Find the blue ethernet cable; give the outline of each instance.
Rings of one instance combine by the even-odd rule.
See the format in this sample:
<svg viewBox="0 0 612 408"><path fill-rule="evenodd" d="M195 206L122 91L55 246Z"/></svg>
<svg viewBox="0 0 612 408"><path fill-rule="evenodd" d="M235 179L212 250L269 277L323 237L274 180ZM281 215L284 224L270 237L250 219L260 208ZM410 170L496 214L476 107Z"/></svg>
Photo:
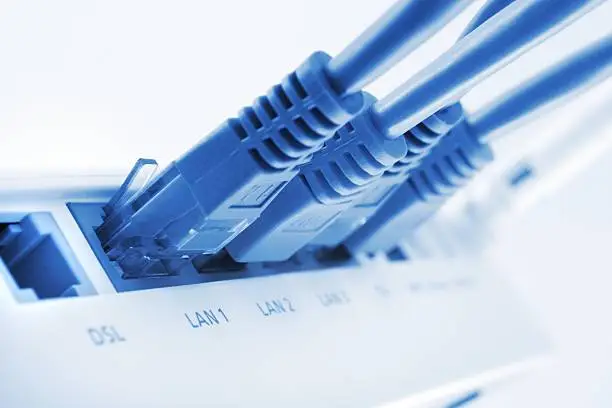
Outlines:
<svg viewBox="0 0 612 408"><path fill-rule="evenodd" d="M466 36L477 28L483 23L503 9L518 0L488 0L478 11L478 12L472 19L468 24L462 33L459 38L462 38Z"/></svg>
<svg viewBox="0 0 612 408"><path fill-rule="evenodd" d="M409 178L412 169L417 166L419 160L410 157L399 161L389 169L356 201L354 205L348 208L331 224L310 241L310 245L315 246L335 247L340 244L367 221L393 192L405 181ZM430 117L407 133L418 141L431 132L443 135L449 132L462 118L462 108L458 103L454 109L460 115L451 121L446 121L445 125L431 123L434 116ZM480 9L463 32L460 38L464 37L473 31L494 15L516 0L488 0Z"/></svg>
<svg viewBox="0 0 612 408"><path fill-rule="evenodd" d="M447 52L413 77L406 83L374 106L379 126L386 131L386 135L391 138L400 136L407 129L412 128L440 109L458 101L464 94L484 77L489 76L538 43L555 34L580 17L601 4L602 0L589 1L555 0L523 0L511 3L460 40L454 48L454 53ZM495 44L495 47L474 46L482 41ZM472 62L479 61L479 65Z"/></svg>
<svg viewBox="0 0 612 408"><path fill-rule="evenodd" d="M462 110L457 104L429 117L422 127L426 131L416 130L406 133L404 138L386 139L376 127L370 110L357 117L337 132L313 158L310 162L301 168L299 176L293 179L282 193L278 196L255 222L226 247L228 253L238 262L282 261L287 259L317 236L348 209L389 169L401 161L408 165L426 153L430 147L462 118Z"/></svg>
<svg viewBox="0 0 612 408"><path fill-rule="evenodd" d="M412 129L405 133L406 143L410 145L408 154L389 168L363 193L327 227L310 240L309 244L315 246L335 247L340 244L356 230L361 227L392 194L402 183L408 179L412 171L419 163L419 159L426 155L432 146L431 141L433 137L443 141L452 128L463 120L463 110L459 104L455 104L441 110Z"/></svg>
<svg viewBox="0 0 612 408"><path fill-rule="evenodd" d="M391 250L407 235L436 212L448 199L455 192L468 182L481 170L494 159L488 144L479 142L469 131L464 120L449 133L410 173L410 177L396 187L390 197L380 205L367 221L344 241L341 246L351 253L372 253Z"/></svg>
<svg viewBox="0 0 612 408"><path fill-rule="evenodd" d="M608 35L592 44L579 52L575 53L541 74L527 81L521 86L505 94L503 98L493 102L470 117L470 126L475 134L481 135L479 139L488 141L497 139L513 129L521 126L524 122L564 104L578 95L607 79L612 75L612 35Z"/></svg>
<svg viewBox="0 0 612 408"><path fill-rule="evenodd" d="M257 98L252 106L242 109L237 118L229 119L193 148L163 171L154 181L130 200L121 200L119 205L107 207L105 221L97 229L98 237L110 259L119 263L126 277L176 274L185 259L195 255L216 253L255 220L298 173L300 166L309 161L313 154L346 123L365 109L365 99L361 89L430 37L468 5L472 0L449 1L443 0L401 0L334 59L321 51L312 55L264 96Z"/></svg>
<svg viewBox="0 0 612 408"><path fill-rule="evenodd" d="M238 262L284 261L317 236L356 201L385 172L400 160L410 167L431 148L448 129L436 132L429 126L441 121L435 112L411 129L401 127L411 122L399 116L405 103L407 116L414 116L411 98L398 97L413 89L414 81L409 80L390 96L374 103L366 112L348 124L349 129L337 133L338 143L333 140L326 142L326 150L316 153L312 161L302 166L300 173L257 219L226 247L227 252ZM571 21L587 7L585 2L578 8L574 2L554 1L559 11L544 12L552 3L546 0L519 2L507 7L462 39L422 72L428 73L430 69L439 69L441 60L445 62L443 73L459 80L445 80L455 98L460 97L479 81L498 70L504 64L508 63ZM402 141L411 153L398 158ZM517 33L507 29L509 22L524 30ZM429 109L430 101L425 97L424 110ZM396 143L384 143L385 139ZM393 129L385 127L388 122Z"/></svg>
<svg viewBox="0 0 612 408"><path fill-rule="evenodd" d="M480 145L484 155L487 143L508 131L570 100L579 94L612 76L612 36L608 36L531 79L458 126L431 153L400 187L352 234L342 244L350 253L389 251L413 230L435 213L462 184L451 181L449 176L456 172L457 162L448 160L443 143L454 143L462 146L468 143ZM471 164L472 170L477 171L491 160ZM473 159L468 150L462 152L464 162ZM473 176L473 172L464 176L464 182Z"/></svg>

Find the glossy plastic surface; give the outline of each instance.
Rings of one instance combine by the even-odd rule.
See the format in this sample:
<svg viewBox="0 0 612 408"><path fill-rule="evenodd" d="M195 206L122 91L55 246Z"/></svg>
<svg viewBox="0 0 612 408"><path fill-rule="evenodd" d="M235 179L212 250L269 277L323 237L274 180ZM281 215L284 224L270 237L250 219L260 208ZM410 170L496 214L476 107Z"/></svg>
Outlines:
<svg viewBox="0 0 612 408"><path fill-rule="evenodd" d="M118 261L126 271L142 275L170 275L178 272L184 257L205 253L216 253L255 220L285 186L298 173L297 166L305 161L343 124L362 110L364 99L361 93L340 98L327 82L324 70L329 58L320 52L312 56L280 84L272 88L266 96L256 100L254 108L245 108L237 119L230 119L168 168L140 194L106 219L97 232L111 259Z"/></svg>

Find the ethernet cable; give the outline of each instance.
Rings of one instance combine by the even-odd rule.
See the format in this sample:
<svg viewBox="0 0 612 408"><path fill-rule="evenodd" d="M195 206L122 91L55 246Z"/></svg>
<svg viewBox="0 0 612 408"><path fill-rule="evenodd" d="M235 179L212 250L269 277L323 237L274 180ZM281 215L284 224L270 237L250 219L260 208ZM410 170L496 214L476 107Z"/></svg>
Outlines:
<svg viewBox="0 0 612 408"><path fill-rule="evenodd" d="M401 160L416 160L424 155L434 143L462 118L462 110L457 104L434 115L426 121L431 124L431 129L418 140L409 132L404 138L386 139L376 127L371 111L361 115L339 130L333 138L326 143L323 149L315 154L311 162L301 168L300 175L291 181L286 188L271 204L255 222L226 247L227 251L237 262L282 261L287 259L327 228L338 216L351 207L378 179L385 172Z"/></svg>
<svg viewBox="0 0 612 408"><path fill-rule="evenodd" d="M315 246L335 247L341 243L364 223L402 183L410 177L411 170L418 165L418 160L410 156L399 161L386 171L382 175L354 204L348 208L320 233L310 241L310 245ZM480 9L461 34L460 39L466 36L477 28L490 18L516 0L489 0ZM451 126L440 127L431 123L431 119L423 122L418 126L412 129L407 133L418 140L422 139L422 134L436 133L443 135L447 134L457 122L464 118L458 117ZM462 113L462 107L458 104L454 110ZM450 122L445 122L450 126Z"/></svg>
<svg viewBox="0 0 612 408"><path fill-rule="evenodd" d="M608 36L526 82L521 86L458 126L445 138L444 142L457 138L471 139L475 143L483 145L513 129L566 102L612 75L612 36ZM355 231L342 244L350 253L389 251L411 232L437 211L447 199L487 162L472 167L472 171L457 178L456 166L443 151L437 151L437 146L422 164L411 172L410 177Z"/></svg>
<svg viewBox="0 0 612 408"><path fill-rule="evenodd" d="M461 107L453 104L472 87L572 21L589 8L581 8L588 4L569 1L554 1L555 7L551 10L552 1L540 1L513 2L462 39L439 58L389 96L373 103L367 111L352 121L327 142L324 149L315 154L312 161L302 166L299 177L290 181L285 189L258 218L226 247L227 252L238 262L282 261L287 259L319 234L366 192L374 182L400 160L404 166L411 166L428 152L461 117ZM444 121L443 115L456 117L450 121ZM438 112L429 112L434 105ZM422 117L426 111L429 117Z"/></svg>
<svg viewBox="0 0 612 408"><path fill-rule="evenodd" d="M599 160L608 155L612 148L612 134L609 130L612 123L612 97L597 97L595 103L570 126L556 132L554 137L546 137L501 157L497 157L495 163L484 173L478 175L478 184L469 186L461 191L462 195L450 202L430 220L412 233L398 246L413 259L427 259L482 252L494 239L507 220L516 218L509 216L525 211L564 186ZM602 85L609 90L612 83L609 78ZM592 102L592 98L586 97L586 101ZM584 130L588 123L588 131Z"/></svg>
<svg viewBox="0 0 612 408"><path fill-rule="evenodd" d="M468 24L460 36L460 39L466 36L477 28L483 23L509 5L517 0L489 0L482 6L481 6L477 13Z"/></svg>
<svg viewBox="0 0 612 408"><path fill-rule="evenodd" d="M480 194L477 202L471 201L478 211L480 220L491 219L502 214L511 209L524 211L544 197L554 192L602 156L607 155L612 147L612 135L608 130L612 124L612 98L607 97L581 116L579 122L564 129L554 137L535 144L522 151L520 155L494 173ZM584 131L584 124L588 124L588 132Z"/></svg>
<svg viewBox="0 0 612 408"><path fill-rule="evenodd" d="M253 222L298 173L300 166L308 162L314 153L345 124L365 109L365 98L361 89L434 34L469 4L471 0L452 1L440 0L401 0L335 58L317 51L265 95L257 98L252 106L242 109L237 117L226 121L193 148L163 171L157 178L132 196L124 195L134 190L126 186L132 182L129 178L111 205L106 205L104 223L97 228L98 237L110 259L119 263L126 277L133 277L176 274L185 260L194 255L216 253Z"/></svg>

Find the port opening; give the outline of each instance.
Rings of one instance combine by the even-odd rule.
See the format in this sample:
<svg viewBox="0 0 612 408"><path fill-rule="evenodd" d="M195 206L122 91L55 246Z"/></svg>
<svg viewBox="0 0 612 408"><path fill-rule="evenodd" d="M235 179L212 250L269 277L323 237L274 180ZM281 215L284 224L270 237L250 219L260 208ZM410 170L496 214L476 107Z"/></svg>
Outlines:
<svg viewBox="0 0 612 408"><path fill-rule="evenodd" d="M23 302L83 295L88 291L82 290L82 284L85 278L84 272L51 214L43 212L24 214L0 214L0 273L19 302Z"/></svg>
<svg viewBox="0 0 612 408"><path fill-rule="evenodd" d="M391 262L404 262L409 260L409 256L405 249L399 246L392 249L386 253L387 259Z"/></svg>
<svg viewBox="0 0 612 408"><path fill-rule="evenodd" d="M236 262L224 250L215 255L201 255L188 262L174 275L141 277L133 278L124 273L118 263L111 261L104 251L96 234L95 229L103 223L103 203L80 203L67 203L68 207L94 253L114 287L119 292L149 289L174 286L265 276L283 273L289 273L320 270L358 265L357 260L345 251L330 251L317 247L306 247L288 260L283 262L241 263Z"/></svg>

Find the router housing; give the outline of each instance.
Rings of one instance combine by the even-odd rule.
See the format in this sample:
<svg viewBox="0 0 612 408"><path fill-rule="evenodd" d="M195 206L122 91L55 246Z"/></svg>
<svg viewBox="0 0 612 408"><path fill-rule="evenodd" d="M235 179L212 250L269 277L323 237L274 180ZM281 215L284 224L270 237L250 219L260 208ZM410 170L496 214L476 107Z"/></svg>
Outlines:
<svg viewBox="0 0 612 408"><path fill-rule="evenodd" d="M547 339L532 322L527 311L496 272L494 264L477 257L412 261L396 255L318 261L313 257L303 262L253 266L247 272L223 267L223 261L190 275L127 280L97 247L93 229L96 215L121 182L121 177L13 179L0 181L0 222L5 236L8 225L19 225L32 216L44 218L50 229L41 233L54 249L50 253L65 260L36 263L30 280L19 279L9 262L0 263L0 300L2 407L14 407L255 406L368 406L400 403L404 406L441 406L455 399L472 398L501 381L540 362L549 349ZM36 289L62 277L65 289L46 294Z"/></svg>

